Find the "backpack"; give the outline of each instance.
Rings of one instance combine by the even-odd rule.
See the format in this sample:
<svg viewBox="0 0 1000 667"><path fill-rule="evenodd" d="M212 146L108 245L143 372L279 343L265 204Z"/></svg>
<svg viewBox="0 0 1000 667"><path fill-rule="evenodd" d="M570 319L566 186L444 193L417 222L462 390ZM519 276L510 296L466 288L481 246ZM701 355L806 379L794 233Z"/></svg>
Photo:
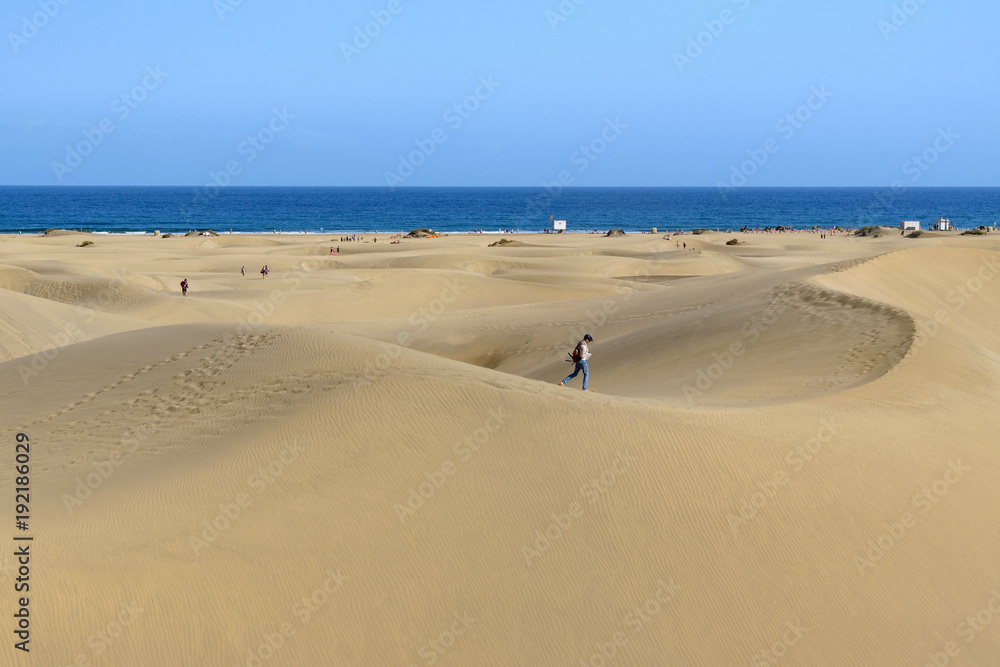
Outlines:
<svg viewBox="0 0 1000 667"><path fill-rule="evenodd" d="M578 343L577 345L571 353L569 353L570 359L569 361L576 363L582 359L581 343Z"/></svg>

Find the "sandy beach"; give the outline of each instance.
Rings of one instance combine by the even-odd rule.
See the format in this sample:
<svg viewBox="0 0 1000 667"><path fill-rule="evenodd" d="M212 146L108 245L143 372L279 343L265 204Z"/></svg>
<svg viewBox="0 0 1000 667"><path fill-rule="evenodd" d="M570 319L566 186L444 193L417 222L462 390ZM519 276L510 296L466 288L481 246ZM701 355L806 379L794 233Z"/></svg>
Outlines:
<svg viewBox="0 0 1000 667"><path fill-rule="evenodd" d="M14 536L15 438L21 432L30 444L30 655L14 650L11 664L141 666L416 665L988 665L1000 654L1000 451L1000 237L929 233L911 240L895 231L878 238L792 234L517 235L500 248L493 234L346 243L327 235L116 236L83 234L0 237L0 395L7 448L0 469L9 539ZM593 335L589 392L558 383L572 368L566 356L585 332ZM5 637L17 629L17 597L10 589L4 599ZM17 576L19 561L9 540L0 561L6 582Z"/></svg>

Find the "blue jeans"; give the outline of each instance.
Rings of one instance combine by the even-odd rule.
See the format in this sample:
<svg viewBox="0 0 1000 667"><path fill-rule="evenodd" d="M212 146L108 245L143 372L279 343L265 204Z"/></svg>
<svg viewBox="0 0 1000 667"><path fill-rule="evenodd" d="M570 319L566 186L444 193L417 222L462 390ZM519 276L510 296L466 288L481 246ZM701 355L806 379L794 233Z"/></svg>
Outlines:
<svg viewBox="0 0 1000 667"><path fill-rule="evenodd" d="M573 373L566 377L563 381L564 384L575 378L582 370L583 374L583 390L586 391L589 377L589 369L586 361L583 360L575 362L575 369Z"/></svg>

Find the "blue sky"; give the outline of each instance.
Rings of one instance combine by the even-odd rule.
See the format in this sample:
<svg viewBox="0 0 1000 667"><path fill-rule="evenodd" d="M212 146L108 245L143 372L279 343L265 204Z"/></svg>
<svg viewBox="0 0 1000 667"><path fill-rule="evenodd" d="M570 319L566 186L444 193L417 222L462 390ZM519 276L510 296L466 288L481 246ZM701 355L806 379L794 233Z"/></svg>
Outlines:
<svg viewBox="0 0 1000 667"><path fill-rule="evenodd" d="M189 0L151 4L109 0L7 0L0 11L0 185L200 185L213 178L234 185L538 185L559 180L579 186L709 186L743 180L750 186L886 186L899 179L916 186L1000 186L996 161L1000 140L997 124L1000 3L977 0L949 4L943 0L804 2L800 0L724 0L702 1L512 0L502 3L413 0L266 3L261 0Z"/></svg>

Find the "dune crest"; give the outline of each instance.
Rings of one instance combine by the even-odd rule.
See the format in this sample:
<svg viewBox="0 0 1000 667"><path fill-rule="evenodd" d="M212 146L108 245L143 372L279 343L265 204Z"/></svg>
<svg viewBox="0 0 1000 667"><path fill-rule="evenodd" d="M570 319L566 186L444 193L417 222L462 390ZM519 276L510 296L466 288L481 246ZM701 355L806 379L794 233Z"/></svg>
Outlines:
<svg viewBox="0 0 1000 667"><path fill-rule="evenodd" d="M9 429L31 434L32 521L40 557L32 610L37 664L175 665L448 664L920 665L951 649L957 664L989 664L1000 651L1000 633L967 625L995 597L1000 458L995 445L1000 395L1000 246L991 239L826 239L803 235L747 237L748 245L724 246L732 235L687 237L695 253L650 236L537 235L502 249L477 236L349 244L331 258L326 237L103 238L82 257L68 237L0 239L0 398ZM556 384L572 367L562 360L583 333L592 333L591 392ZM69 325L75 335L54 347L51 337ZM13 488L13 469L2 465L0 487ZM183 276L193 285L186 298L174 286ZM273 270L267 281L254 272L266 262ZM0 555L0 571L12 572L12 558Z"/></svg>

